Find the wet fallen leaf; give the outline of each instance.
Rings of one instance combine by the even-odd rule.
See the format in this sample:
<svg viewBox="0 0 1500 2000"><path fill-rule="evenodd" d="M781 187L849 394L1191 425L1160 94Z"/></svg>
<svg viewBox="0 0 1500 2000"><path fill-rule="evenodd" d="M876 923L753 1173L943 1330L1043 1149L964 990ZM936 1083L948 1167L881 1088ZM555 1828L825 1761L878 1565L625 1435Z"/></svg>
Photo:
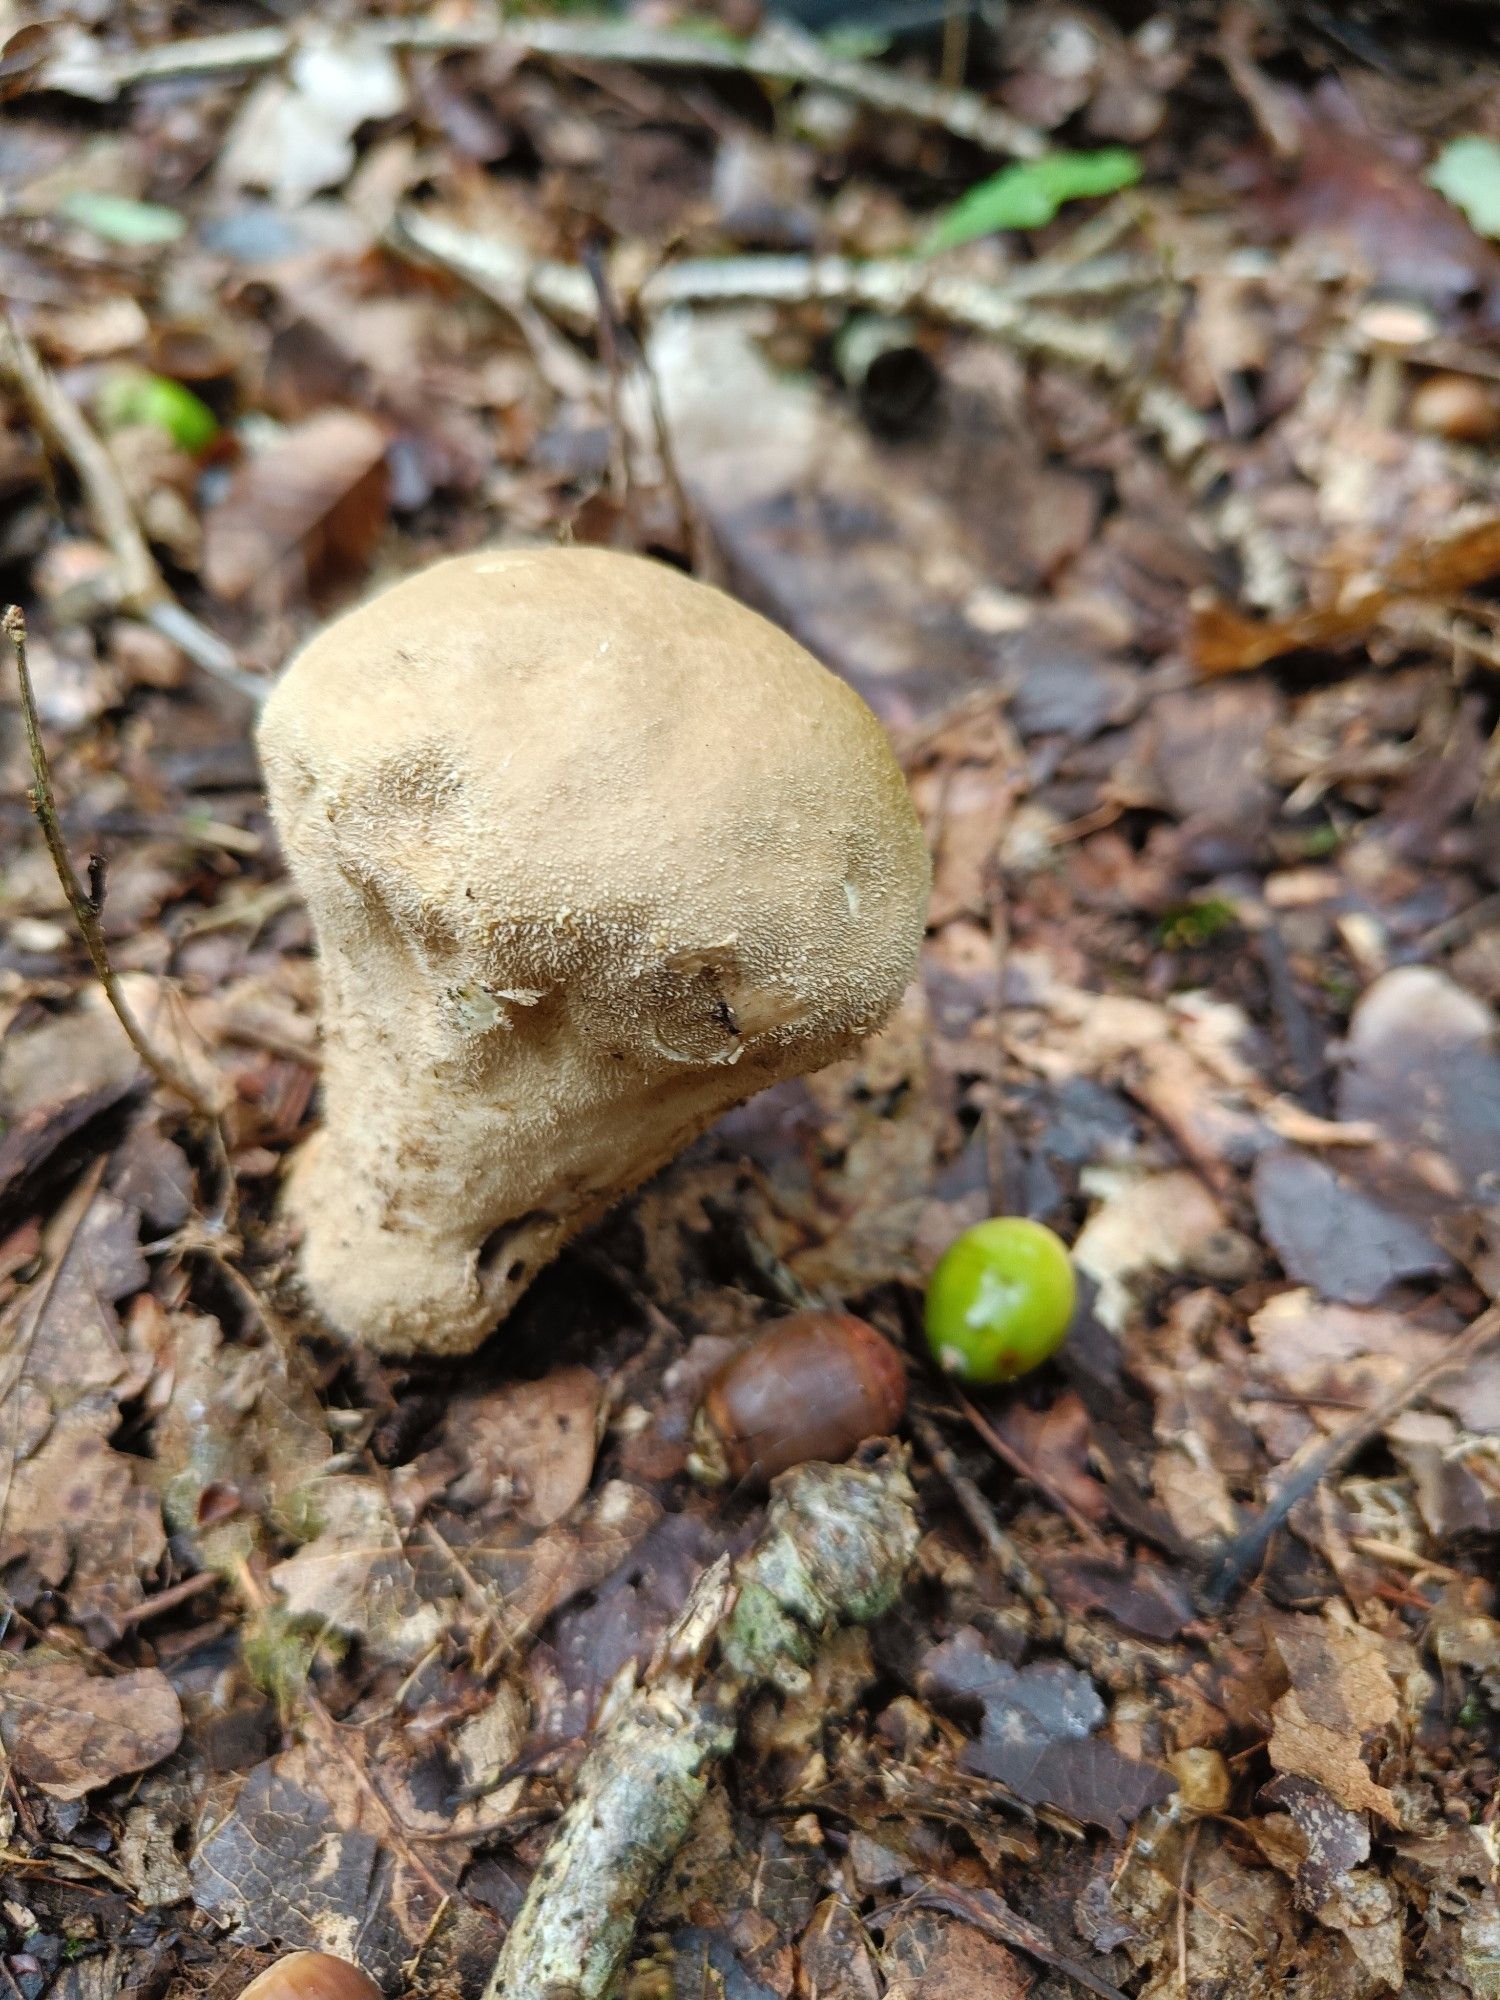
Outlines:
<svg viewBox="0 0 1500 2000"><path fill-rule="evenodd" d="M963 1631L930 1652L923 1675L934 1693L949 1700L981 1707L981 1737L963 1753L963 1767L999 1780L1022 1800L1052 1807L1081 1822L1121 1833L1149 1806L1170 1797L1175 1787L1166 1772L1124 1757L1101 1731L1108 1714L1090 1678L1061 1661L1042 1661L1019 1670L992 1656L974 1630Z"/></svg>

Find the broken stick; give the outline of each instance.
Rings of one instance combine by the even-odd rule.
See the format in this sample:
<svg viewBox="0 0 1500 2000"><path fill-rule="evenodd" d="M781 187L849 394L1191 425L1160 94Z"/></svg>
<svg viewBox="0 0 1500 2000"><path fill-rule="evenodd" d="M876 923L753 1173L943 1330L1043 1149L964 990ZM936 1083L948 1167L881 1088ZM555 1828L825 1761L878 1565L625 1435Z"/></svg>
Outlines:
<svg viewBox="0 0 1500 2000"><path fill-rule="evenodd" d="M662 1871L685 1840L715 1768L734 1746L739 1705L759 1685L799 1686L821 1637L838 1624L870 1622L897 1601L919 1536L903 1453L885 1444L866 1448L855 1464L800 1466L776 1480L765 1528L752 1549L731 1570L726 1557L705 1572L639 1684L618 1681L605 1700L596 1740L496 1964L483 2000L603 2000L625 1958L641 1911Z"/></svg>

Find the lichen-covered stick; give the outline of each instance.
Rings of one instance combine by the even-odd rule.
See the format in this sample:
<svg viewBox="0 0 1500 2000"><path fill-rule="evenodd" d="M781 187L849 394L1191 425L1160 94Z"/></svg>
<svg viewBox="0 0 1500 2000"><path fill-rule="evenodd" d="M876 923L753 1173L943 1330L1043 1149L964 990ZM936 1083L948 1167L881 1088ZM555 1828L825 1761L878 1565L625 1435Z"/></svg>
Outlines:
<svg viewBox="0 0 1500 2000"><path fill-rule="evenodd" d="M765 1530L731 1573L725 1561L706 1572L639 1685L610 1694L595 1743L500 1955L483 2000L602 2000L625 1957L642 1907L661 1873L686 1838L715 1766L734 1745L739 1704L758 1685L798 1686L821 1637L839 1623L867 1623L890 1607L899 1595L919 1537L903 1452L884 1444L866 1448L860 1464L801 1466L776 1480Z"/></svg>

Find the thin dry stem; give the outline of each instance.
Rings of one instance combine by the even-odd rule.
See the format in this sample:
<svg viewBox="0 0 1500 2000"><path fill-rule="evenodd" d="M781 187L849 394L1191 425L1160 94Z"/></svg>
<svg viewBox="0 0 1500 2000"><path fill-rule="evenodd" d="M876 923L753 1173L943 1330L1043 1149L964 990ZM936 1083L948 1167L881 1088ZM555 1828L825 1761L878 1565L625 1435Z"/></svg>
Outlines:
<svg viewBox="0 0 1500 2000"><path fill-rule="evenodd" d="M816 39L783 22L773 23L747 40L702 36L626 20L508 17L497 9L480 8L463 21L412 18L366 21L351 38L365 46L444 55L499 44L526 57L753 76L764 82L818 87L881 112L938 128L996 155L1035 159L1047 149L1043 134L976 93L894 69L832 56ZM52 63L44 74L44 86L106 100L139 83L179 76L265 68L283 61L299 43L295 28L269 27L194 38L118 55L106 53Z"/></svg>
<svg viewBox="0 0 1500 2000"><path fill-rule="evenodd" d="M90 516L115 559L118 605L156 628L201 669L240 694L259 702L267 688L238 667L231 649L180 604L169 589L142 532L108 450L10 315L0 306L0 372L10 375L44 444L66 458L76 472Z"/></svg>
<svg viewBox="0 0 1500 2000"><path fill-rule="evenodd" d="M1296 1505L1347 1464L1397 1416L1427 1392L1439 1379L1467 1367L1484 1349L1500 1338L1500 1304L1491 1304L1436 1359L1417 1366L1390 1391L1335 1432L1289 1472L1274 1496L1252 1523L1224 1547L1205 1586L1202 1600L1207 1608L1221 1608L1263 1560L1274 1537Z"/></svg>
<svg viewBox="0 0 1500 2000"><path fill-rule="evenodd" d="M26 737L35 781L29 797L63 891L99 982L133 1049L160 1084L178 1094L199 1114L213 1121L217 1113L193 1083L155 1049L136 1020L112 966L96 906L73 867L59 819L28 666L26 622L20 606L11 605L0 618L15 658Z"/></svg>

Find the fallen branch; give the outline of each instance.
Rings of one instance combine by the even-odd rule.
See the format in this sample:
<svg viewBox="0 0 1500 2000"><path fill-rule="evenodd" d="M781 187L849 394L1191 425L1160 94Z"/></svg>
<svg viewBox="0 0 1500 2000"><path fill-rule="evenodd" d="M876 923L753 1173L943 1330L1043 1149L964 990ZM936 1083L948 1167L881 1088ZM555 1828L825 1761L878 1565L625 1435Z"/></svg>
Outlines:
<svg viewBox="0 0 1500 2000"><path fill-rule="evenodd" d="M118 607L148 622L205 672L256 702L263 698L267 686L240 669L229 646L189 613L171 593L141 530L108 451L9 314L0 309L0 372L11 377L43 442L66 459L77 474L91 518L110 549L115 562Z"/></svg>
<svg viewBox="0 0 1500 2000"><path fill-rule="evenodd" d="M1298 1503L1312 1493L1326 1479L1343 1468L1396 1417L1441 1378L1466 1366L1500 1335L1500 1305L1492 1305L1459 1334L1443 1354L1413 1370L1387 1394L1334 1433L1290 1471L1272 1499L1253 1522L1223 1548L1201 1593L1205 1609L1219 1609L1263 1560L1273 1538Z"/></svg>
<svg viewBox="0 0 1500 2000"><path fill-rule="evenodd" d="M898 1596L918 1542L913 1497L900 1454L888 1448L858 1464L801 1466L776 1480L766 1525L752 1549L731 1570L725 1558L705 1572L638 1687L617 1683L605 1702L595 1742L500 1955L483 2000L603 2000L625 1958L641 1908L690 1829L715 1767L734 1746L739 1705L758 1685L800 1686L821 1636L840 1623L867 1623L889 1608Z"/></svg>
<svg viewBox="0 0 1500 2000"><path fill-rule="evenodd" d="M365 22L350 40L365 47L446 55L498 45L523 57L746 75L771 83L819 87L880 112L941 129L994 155L1033 159L1047 150L1045 136L975 93L875 65L832 57L818 41L784 23L771 24L746 41L604 19L506 18L496 10L465 23L407 19ZM188 76L263 69L282 61L296 48L300 35L290 28L266 28L183 40L123 54L69 52L42 71L40 86L106 101L139 84Z"/></svg>
<svg viewBox="0 0 1500 2000"><path fill-rule="evenodd" d="M199 1114L212 1120L217 1114L196 1086L155 1050L137 1021L111 964L100 921L98 903L80 880L74 868L60 824L28 666L26 622L20 607L11 605L0 620L11 645L17 672L25 732L35 780L29 797L72 914L102 988L132 1047L159 1083L177 1093Z"/></svg>
<svg viewBox="0 0 1500 2000"><path fill-rule="evenodd" d="M1124 403L1129 416L1155 435L1168 462L1204 483L1213 473L1210 426L1172 387L1143 374L1133 345L1109 322L1076 318L1043 303L1138 291L1161 281L1160 268L1148 260L1120 255L1077 262L1038 263L997 284L942 270L917 258L857 260L834 256L749 255L690 259L661 267L640 284L630 303L647 320L671 310L765 303L776 305L826 304L889 315L918 314L1010 344L1018 351L1063 363L1105 380ZM597 299L585 272L573 265L532 256L517 245L471 231L429 214L407 208L388 235L392 247L439 265L512 311L526 302L576 332L591 332L597 324Z"/></svg>

